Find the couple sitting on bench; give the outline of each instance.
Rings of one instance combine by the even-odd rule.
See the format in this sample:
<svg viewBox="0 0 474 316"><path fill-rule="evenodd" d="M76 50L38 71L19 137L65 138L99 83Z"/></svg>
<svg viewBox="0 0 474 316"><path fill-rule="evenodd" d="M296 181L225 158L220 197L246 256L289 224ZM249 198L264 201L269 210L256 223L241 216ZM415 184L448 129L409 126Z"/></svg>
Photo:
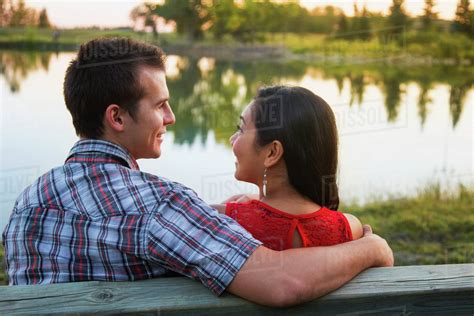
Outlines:
<svg viewBox="0 0 474 316"><path fill-rule="evenodd" d="M217 295L227 291L248 300L268 306L288 306L312 300L341 286L368 267L393 265L393 253L383 238L372 233L370 226L362 226L356 217L337 211L339 200L336 182L338 137L333 112L325 101L308 90L298 87L275 86L261 89L241 115L241 123L230 140L236 159L235 179L258 185L259 196L236 195L219 205L208 205L190 188L168 179L140 171L136 159L161 157L161 144L168 127L175 122L165 76L164 55L158 47L128 39L114 38L93 40L83 45L67 70L64 83L65 102L80 140L72 148L63 165L49 171L24 190L16 201L9 221L3 233L7 274L10 285L59 283L96 280L107 281L129 281L155 278L177 273L197 280Z"/></svg>

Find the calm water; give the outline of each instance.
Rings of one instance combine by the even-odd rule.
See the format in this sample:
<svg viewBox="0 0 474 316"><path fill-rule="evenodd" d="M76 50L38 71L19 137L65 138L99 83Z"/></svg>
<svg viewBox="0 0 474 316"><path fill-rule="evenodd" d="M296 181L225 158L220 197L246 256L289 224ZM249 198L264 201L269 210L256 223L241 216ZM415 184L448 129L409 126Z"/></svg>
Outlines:
<svg viewBox="0 0 474 316"><path fill-rule="evenodd" d="M304 86L324 98L335 110L340 136L340 160L339 182L342 201L358 200L362 202L376 196L386 197L393 194L414 194L425 185L438 181L447 186L463 183L469 185L473 183L473 138L474 76L472 67L419 67L376 64L366 65L313 65L301 62L278 63L274 62L230 62L204 58L196 60L186 57L170 56L168 60L168 83L177 123L167 135L162 147L162 157L157 160L139 160L142 170L174 179L193 188L208 202L217 202L233 194L256 190L253 186L233 180L234 158L228 140L235 128L240 112L262 83L281 83ZM73 53L16 53L0 51L0 131L0 228L5 225L17 194L38 176L63 162L70 148L77 139L62 97L62 82L68 63L73 57Z"/></svg>

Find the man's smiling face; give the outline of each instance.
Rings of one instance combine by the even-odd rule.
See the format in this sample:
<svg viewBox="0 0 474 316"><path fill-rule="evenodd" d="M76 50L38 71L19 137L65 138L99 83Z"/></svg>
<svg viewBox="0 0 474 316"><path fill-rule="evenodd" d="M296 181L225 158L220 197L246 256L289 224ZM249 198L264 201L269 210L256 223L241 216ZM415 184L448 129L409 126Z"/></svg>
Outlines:
<svg viewBox="0 0 474 316"><path fill-rule="evenodd" d="M144 95L137 105L137 109L133 118L129 115L126 116L126 123L124 126L124 133L123 138L125 141L124 145L136 159L143 158L158 158L161 154L161 145L166 130L166 126L175 123L175 116L169 104L169 93L166 82L165 72L156 68L143 66L138 69L139 77L138 79L144 91Z"/></svg>

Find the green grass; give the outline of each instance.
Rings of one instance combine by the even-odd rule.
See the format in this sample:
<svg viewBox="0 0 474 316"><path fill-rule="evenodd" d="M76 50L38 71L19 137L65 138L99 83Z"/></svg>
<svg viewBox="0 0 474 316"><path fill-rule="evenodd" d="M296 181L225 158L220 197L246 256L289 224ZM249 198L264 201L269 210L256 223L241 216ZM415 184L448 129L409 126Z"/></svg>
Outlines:
<svg viewBox="0 0 474 316"><path fill-rule="evenodd" d="M282 44L289 48L292 52L297 54L314 53L320 53L328 56L332 55L353 56L375 57L379 57L381 53L388 54L400 54L404 49L394 42L381 43L376 39L368 41L355 40L351 41L346 40L335 37L319 34L289 34L276 34L271 36L267 36L267 43Z"/></svg>
<svg viewBox="0 0 474 316"><path fill-rule="evenodd" d="M474 263L474 188L469 188L461 185L455 192L441 189L439 185L431 185L420 191L413 197L391 198L387 200L376 198L364 205L353 203L341 205L340 209L351 213L359 217L362 222L370 224L373 228L374 232L384 237L388 242L394 251L396 265L411 265L457 263ZM0 243L0 284L6 283L6 279L3 258L3 248Z"/></svg>
<svg viewBox="0 0 474 316"><path fill-rule="evenodd" d="M60 35L57 41L53 41L53 31L48 29L28 28L0 28L0 44L14 44L18 46L25 46L32 49L40 49L45 45L50 45L57 44L63 47L69 47L73 48L82 43L98 37L107 37L118 36L132 38L148 42L156 42L152 34L143 32L136 32L130 29L68 29L60 31ZM160 39L161 43L174 42L178 42L182 39L173 33L168 34L161 34Z"/></svg>
<svg viewBox="0 0 474 316"><path fill-rule="evenodd" d="M266 35L266 43L286 45L293 53L300 54L322 54L326 56L353 56L373 58L390 57L398 57L405 54L415 57L430 57L439 59L474 60L474 46L471 39L465 35L457 33L448 33L430 32L410 31L396 36L392 36L385 34L380 34L371 39L366 41L360 40L346 40L333 36L329 36L318 34L284 34Z"/></svg>
<svg viewBox="0 0 474 316"><path fill-rule="evenodd" d="M454 191L442 190L439 185L432 185L420 191L415 197L392 198L385 201L374 199L364 205L356 204L341 206L342 209L359 217L362 222L370 224L376 233L384 237L391 246L395 253L396 265L429 264L460 263L474 262L474 189L460 185L458 189Z"/></svg>
<svg viewBox="0 0 474 316"><path fill-rule="evenodd" d="M346 40L336 36L318 34L314 33L302 34L289 33L261 34L262 44L283 45L295 54L316 54L330 56L373 58L398 57L405 55L416 57L429 57L437 59L470 60L474 62L474 46L471 39L463 34L446 32L442 34L432 31L409 31L397 36L384 35L382 30L370 40L366 41L360 40ZM186 37L175 33L161 33L158 39L153 38L152 34L143 32L136 32L131 29L100 29L96 28L80 29L71 29L61 30L61 34L56 43L52 38L52 30L33 28L0 28L0 44L16 47L25 47L29 49L41 49L49 45L59 45L59 49L74 49L79 44L97 37L122 36L153 43L163 46L171 44L191 44ZM225 45L232 46L242 44L226 35L219 43L207 32L203 39L197 43L207 45Z"/></svg>

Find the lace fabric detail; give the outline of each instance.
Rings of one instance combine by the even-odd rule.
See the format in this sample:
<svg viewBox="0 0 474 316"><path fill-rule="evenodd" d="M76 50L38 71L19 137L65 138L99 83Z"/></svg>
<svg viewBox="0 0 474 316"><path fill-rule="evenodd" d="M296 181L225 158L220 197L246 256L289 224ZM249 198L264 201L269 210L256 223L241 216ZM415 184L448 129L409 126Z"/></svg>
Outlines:
<svg viewBox="0 0 474 316"><path fill-rule="evenodd" d="M348 222L344 215L340 212L331 210L324 207L319 210L309 214L297 215L290 214L273 208L265 203L255 200L243 203L239 203L231 202L226 205L226 214L234 219L257 239L263 243L265 247L275 250L283 250L293 248L293 235L296 229L299 233L303 242L303 247L324 246L334 245L352 240L352 233Z"/></svg>

